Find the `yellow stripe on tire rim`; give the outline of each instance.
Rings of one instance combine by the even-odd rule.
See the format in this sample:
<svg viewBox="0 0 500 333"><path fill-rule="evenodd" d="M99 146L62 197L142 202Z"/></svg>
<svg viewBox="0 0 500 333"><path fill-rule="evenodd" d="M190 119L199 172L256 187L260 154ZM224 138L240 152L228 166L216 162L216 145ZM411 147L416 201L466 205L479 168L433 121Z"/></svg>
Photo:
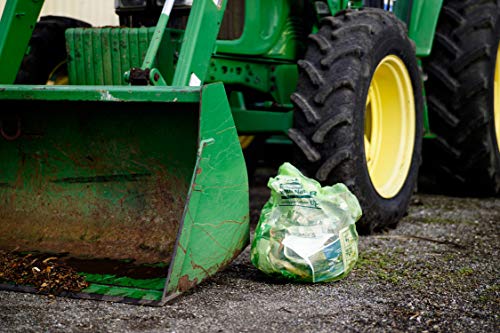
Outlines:
<svg viewBox="0 0 500 333"><path fill-rule="evenodd" d="M394 55L388 55L380 62L376 69L369 88L366 104L364 140L365 155L371 182L380 196L387 199L395 197L404 185L410 169L415 140L415 129L416 123L414 94L410 76L404 62L398 57Z"/></svg>
<svg viewBox="0 0 500 333"><path fill-rule="evenodd" d="M495 71L494 84L494 119L497 145L500 152L500 63L499 58L500 60L500 45L497 51Z"/></svg>

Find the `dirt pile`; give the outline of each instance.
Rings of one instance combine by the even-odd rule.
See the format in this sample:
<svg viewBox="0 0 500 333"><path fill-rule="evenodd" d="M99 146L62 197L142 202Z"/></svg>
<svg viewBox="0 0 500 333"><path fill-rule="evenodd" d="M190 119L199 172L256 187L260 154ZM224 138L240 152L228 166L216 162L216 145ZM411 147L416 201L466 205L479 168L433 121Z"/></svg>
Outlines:
<svg viewBox="0 0 500 333"><path fill-rule="evenodd" d="M64 292L79 292L89 286L85 278L57 257L39 257L32 254L22 255L14 252L0 251L0 282L14 283L17 285L26 285L35 287L39 292L54 295L58 295Z"/></svg>

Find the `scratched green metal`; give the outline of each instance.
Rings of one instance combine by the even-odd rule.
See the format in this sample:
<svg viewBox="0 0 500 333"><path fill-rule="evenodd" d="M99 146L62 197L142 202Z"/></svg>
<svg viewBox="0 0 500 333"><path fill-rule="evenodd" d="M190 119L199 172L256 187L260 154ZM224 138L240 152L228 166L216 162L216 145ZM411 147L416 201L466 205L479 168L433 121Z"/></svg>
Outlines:
<svg viewBox="0 0 500 333"><path fill-rule="evenodd" d="M184 222L179 236L173 263L170 268L169 280L166 290L166 298L172 297L190 288L230 263L246 246L249 240L249 205L248 182L244 160L237 136L236 128L231 116L229 104L222 84L212 84L202 87L200 122L200 143L196 170L190 190L190 202L185 212Z"/></svg>
<svg viewBox="0 0 500 333"><path fill-rule="evenodd" d="M20 66L33 30L44 1L22 0L7 0L0 23L0 84L9 84L13 83L15 79Z"/></svg>

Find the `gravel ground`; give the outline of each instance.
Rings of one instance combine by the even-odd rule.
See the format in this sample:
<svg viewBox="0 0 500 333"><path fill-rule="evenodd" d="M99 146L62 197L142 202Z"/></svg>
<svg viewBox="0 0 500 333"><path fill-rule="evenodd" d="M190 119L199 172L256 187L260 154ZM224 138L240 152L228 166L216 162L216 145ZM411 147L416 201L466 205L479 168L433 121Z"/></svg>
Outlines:
<svg viewBox="0 0 500 333"><path fill-rule="evenodd" d="M356 267L346 279L335 283L311 285L286 283L269 279L250 264L248 249L225 270L169 305L159 308L49 297L0 291L0 332L7 332L227 332L310 332L359 331L500 332L500 272L499 258L500 236L500 199L470 199L421 194L415 197L408 216L402 220L397 229L381 234L360 238L360 259ZM268 193L262 183L257 182L252 189L252 219L256 219L260 207L267 198Z"/></svg>

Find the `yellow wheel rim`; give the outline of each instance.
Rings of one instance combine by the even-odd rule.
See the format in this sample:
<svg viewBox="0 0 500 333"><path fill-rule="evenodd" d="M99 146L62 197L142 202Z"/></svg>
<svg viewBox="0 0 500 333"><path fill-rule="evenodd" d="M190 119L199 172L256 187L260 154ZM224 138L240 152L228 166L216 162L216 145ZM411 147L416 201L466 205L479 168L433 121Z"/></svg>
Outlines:
<svg viewBox="0 0 500 333"><path fill-rule="evenodd" d="M397 195L405 183L410 169L415 140L415 127L416 121L414 95L410 76L404 62L398 57L394 55L389 55L380 62L376 69L369 88L366 104L364 139L365 156L371 181L378 194L384 198L389 199Z"/></svg>
<svg viewBox="0 0 500 333"><path fill-rule="evenodd" d="M63 70L64 73L60 73L60 69L64 69L63 66L67 64L67 60L65 60L61 62L52 70L46 83L46 85L68 85L69 83L69 78L66 72L66 70Z"/></svg>
<svg viewBox="0 0 500 333"><path fill-rule="evenodd" d="M239 138L240 144L242 148L243 149L247 149L253 141L255 138L255 136L246 136L240 135Z"/></svg>
<svg viewBox="0 0 500 333"><path fill-rule="evenodd" d="M494 84L494 119L497 145L500 152L500 60L499 62L500 56L500 45L497 51L495 71Z"/></svg>

